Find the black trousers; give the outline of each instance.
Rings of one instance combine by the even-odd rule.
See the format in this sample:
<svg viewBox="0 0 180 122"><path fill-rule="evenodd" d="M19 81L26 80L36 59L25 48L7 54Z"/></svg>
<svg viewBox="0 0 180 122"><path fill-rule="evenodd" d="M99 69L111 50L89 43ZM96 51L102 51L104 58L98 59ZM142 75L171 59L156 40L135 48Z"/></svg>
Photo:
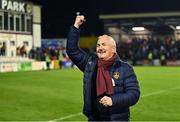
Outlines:
<svg viewBox="0 0 180 122"><path fill-rule="evenodd" d="M129 122L130 121L129 118L112 118L113 119L112 121L110 116L111 115L92 115L88 117L88 121L94 121L92 122L97 121L103 121L101 122L105 121L118 122Z"/></svg>
<svg viewBox="0 0 180 122"><path fill-rule="evenodd" d="M92 115L88 117L88 121L110 121L110 116L108 115Z"/></svg>

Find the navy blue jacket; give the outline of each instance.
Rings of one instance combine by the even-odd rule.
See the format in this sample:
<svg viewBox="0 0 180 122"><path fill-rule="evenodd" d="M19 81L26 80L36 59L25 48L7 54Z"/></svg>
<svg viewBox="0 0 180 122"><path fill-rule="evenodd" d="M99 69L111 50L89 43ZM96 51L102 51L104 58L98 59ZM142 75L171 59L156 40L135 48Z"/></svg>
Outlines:
<svg viewBox="0 0 180 122"><path fill-rule="evenodd" d="M136 104L139 99L140 94L139 85L135 74L132 67L128 64L120 60L120 58L117 58L113 65L110 67L109 71L111 75L115 82L114 90L114 94L111 96L113 104L110 108L109 106L111 120L129 120L130 113L129 111L129 107L135 104ZM92 98L92 93L93 95L92 88L93 80L96 75L92 74L97 70L96 66L97 60L97 55L94 53L87 53L80 49L78 45L78 43L80 35L80 29L78 29L72 26L69 33L67 43L67 53L70 58L77 67L83 72L84 72L83 83L84 100L84 104L83 113L88 117L89 117L95 113L93 113Z"/></svg>

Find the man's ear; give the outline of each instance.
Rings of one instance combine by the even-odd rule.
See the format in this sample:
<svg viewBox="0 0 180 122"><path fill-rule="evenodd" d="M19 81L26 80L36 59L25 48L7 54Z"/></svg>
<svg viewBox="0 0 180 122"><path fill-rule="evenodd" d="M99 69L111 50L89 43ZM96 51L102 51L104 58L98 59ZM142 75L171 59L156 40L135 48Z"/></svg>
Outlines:
<svg viewBox="0 0 180 122"><path fill-rule="evenodd" d="M116 51L116 47L115 46L112 47L113 49L114 54Z"/></svg>

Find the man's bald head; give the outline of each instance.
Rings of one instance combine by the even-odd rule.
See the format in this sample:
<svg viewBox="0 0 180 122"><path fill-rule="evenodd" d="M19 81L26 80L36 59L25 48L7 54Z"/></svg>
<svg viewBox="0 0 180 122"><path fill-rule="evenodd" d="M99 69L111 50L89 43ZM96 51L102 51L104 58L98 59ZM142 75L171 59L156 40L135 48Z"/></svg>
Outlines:
<svg viewBox="0 0 180 122"><path fill-rule="evenodd" d="M116 43L114 39L110 36L106 35L101 35L103 36L99 36L98 38L96 50L98 57L102 59L107 60L113 56L114 54L115 52L116 54Z"/></svg>

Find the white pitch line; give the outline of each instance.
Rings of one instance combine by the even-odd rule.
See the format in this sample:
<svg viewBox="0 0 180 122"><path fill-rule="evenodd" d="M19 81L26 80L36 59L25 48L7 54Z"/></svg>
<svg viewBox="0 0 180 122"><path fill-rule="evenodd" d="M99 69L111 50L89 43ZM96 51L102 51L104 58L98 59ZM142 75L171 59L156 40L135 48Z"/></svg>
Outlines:
<svg viewBox="0 0 180 122"><path fill-rule="evenodd" d="M180 89L180 87L176 87L168 89L164 90L161 90L154 92L143 95L141 96L143 97L141 98L146 97L159 94L170 91Z"/></svg>
<svg viewBox="0 0 180 122"><path fill-rule="evenodd" d="M69 116L60 117L60 118L48 121L49 122L54 122L67 119L70 118L82 115L81 111L80 113L73 114L67 115Z"/></svg>
<svg viewBox="0 0 180 122"><path fill-rule="evenodd" d="M159 94L170 91L180 89L180 87L175 87L170 89L164 90L162 90L150 93L144 95L143 94L141 98L147 97L150 96ZM74 114L71 114L67 116L61 117L60 118L48 121L49 122L54 122L67 119L78 116L82 115L82 113L78 113Z"/></svg>

